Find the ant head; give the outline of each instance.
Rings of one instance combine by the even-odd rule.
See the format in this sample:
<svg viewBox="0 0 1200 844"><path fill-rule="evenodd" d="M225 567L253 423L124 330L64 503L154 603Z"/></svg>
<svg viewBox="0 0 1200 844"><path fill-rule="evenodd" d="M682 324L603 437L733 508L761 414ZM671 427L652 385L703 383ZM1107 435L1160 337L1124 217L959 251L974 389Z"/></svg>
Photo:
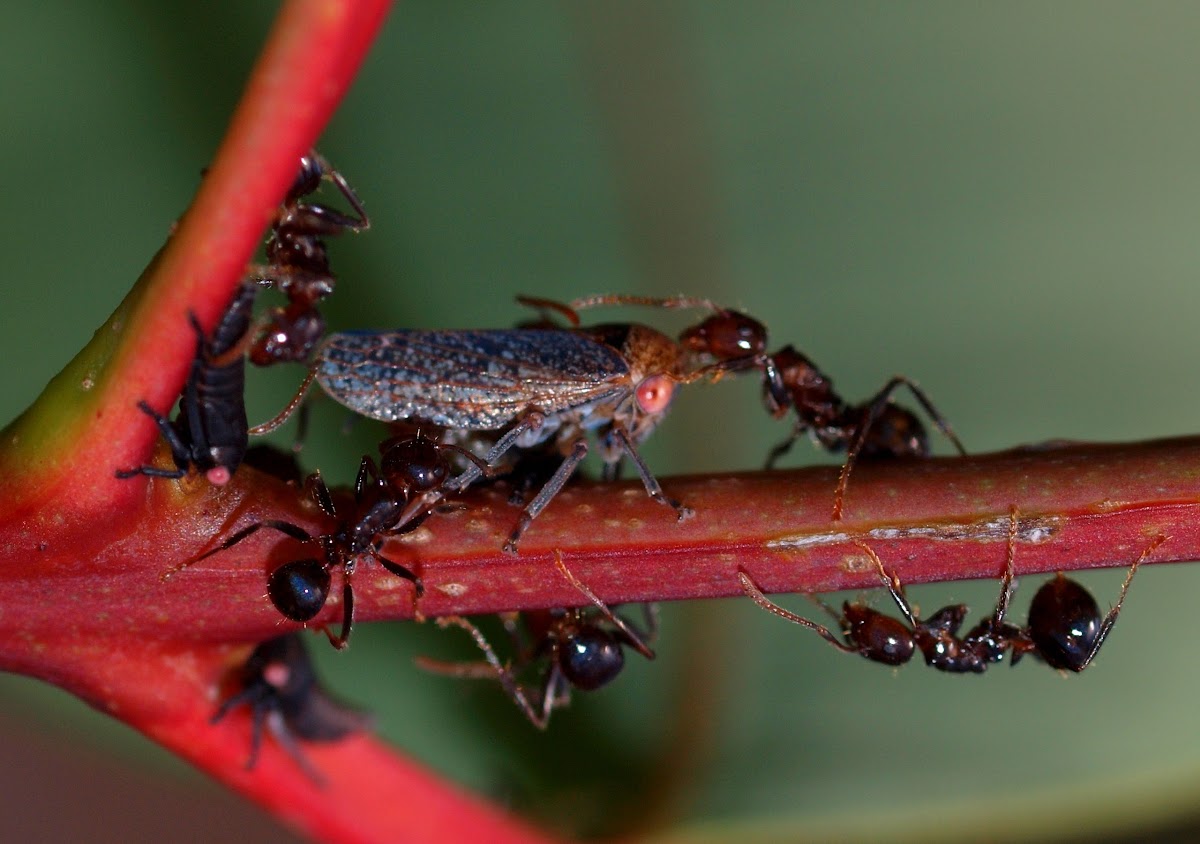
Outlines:
<svg viewBox="0 0 1200 844"><path fill-rule="evenodd" d="M274 570L268 577L268 596L278 611L290 620L303 623L315 617L326 603L332 579L328 569L319 559L307 558L286 563Z"/></svg>
<svg viewBox="0 0 1200 844"><path fill-rule="evenodd" d="M613 633L593 625L585 625L560 642L558 653L558 661L563 674L573 686L586 691L595 690L607 684L619 674L624 664L624 655L620 642Z"/></svg>
<svg viewBox="0 0 1200 844"><path fill-rule="evenodd" d="M685 330L680 336L680 344L691 352L709 355L721 362L762 354L765 350L767 342L767 329L762 323L745 314L730 310L721 310L700 323Z"/></svg>
<svg viewBox="0 0 1200 844"><path fill-rule="evenodd" d="M444 483L450 472L449 462L443 454L441 446L434 440L421 436L417 436L388 443L381 456L381 474L390 486L418 492L424 492L438 488Z"/></svg>
<svg viewBox="0 0 1200 844"><path fill-rule="evenodd" d="M1029 633L1042 659L1053 668L1078 672L1087 666L1098 647L1101 630L1101 613L1093 597L1082 585L1060 574L1040 588L1032 600L1028 614Z"/></svg>

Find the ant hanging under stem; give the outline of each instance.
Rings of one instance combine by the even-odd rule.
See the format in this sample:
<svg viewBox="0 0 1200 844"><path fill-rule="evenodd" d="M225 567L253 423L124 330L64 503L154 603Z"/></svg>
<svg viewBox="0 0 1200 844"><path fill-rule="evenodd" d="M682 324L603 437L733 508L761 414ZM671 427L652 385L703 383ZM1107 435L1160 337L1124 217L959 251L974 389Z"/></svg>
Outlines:
<svg viewBox="0 0 1200 844"><path fill-rule="evenodd" d="M325 607L331 584L331 570L341 568L343 582L343 623L338 636L324 628L333 646L341 650L348 643L354 620L354 598L351 580L359 559L375 559L388 571L415 584L415 601L424 595L422 579L405 566L383 556L380 550L387 536L414 531L428 511L412 519L404 516L411 502L419 496L442 487L450 473L449 451L478 464L480 459L457 446L442 444L418 434L414 437L393 438L382 443L379 468L369 456L362 457L355 485L353 507L331 533L315 535L290 522L274 519L253 523L238 531L212 549L165 573L163 579L233 546L265 528L275 530L301 542L318 544L324 559L310 558L298 559L279 566L268 576L268 595L274 606L289 620L304 623L314 618ZM318 472L306 479L306 489L325 516L339 518L330 493Z"/></svg>
<svg viewBox="0 0 1200 844"><path fill-rule="evenodd" d="M319 683L306 647L298 634L293 633L273 638L258 645L235 673L238 691L224 700L209 722L217 724L237 707L245 705L250 709L252 727L250 752L245 764L247 771L255 767L261 747L264 728L270 731L278 742L314 782L321 786L324 780L301 751L297 740L316 742L334 742L369 726L372 719L369 715L343 704L328 694Z"/></svg>
<svg viewBox="0 0 1200 844"><path fill-rule="evenodd" d="M856 542L875 564L882 582L903 615L904 622L859 603L845 602L840 614L819 599L813 598L840 624L843 639L824 626L790 612L769 600L744 571L737 572L742 588L759 607L813 631L840 650L891 666L905 664L919 650L928 665L948 673L982 673L1010 653L1014 665L1028 652L1056 669L1080 672L1091 664L1115 623L1136 570L1168 537L1157 536L1130 566L1117 602L1103 618L1092 595L1080 584L1060 574L1039 589L1030 606L1027 626L1020 627L1005 621L1015 587L1014 551L1018 525L1017 509L1011 509L1005 568L995 611L960 638L958 633L969 608L961 604L944 607L925 620L915 615L896 574L889 574L877 554L863 542Z"/></svg>
<svg viewBox="0 0 1200 844"><path fill-rule="evenodd" d="M438 626L458 626L469 633L485 656L486 663L451 664L418 656L416 663L426 670L454 677L496 679L536 729L545 730L553 710L569 704L572 688L590 691L603 687L616 678L624 666L623 646L630 646L647 659L653 660L656 656L649 646L657 631L657 617L652 606L645 605L647 632L642 633L616 614L567 568L561 552L555 551L556 566L565 578L592 603L590 607L503 614L504 626L518 648L512 664L502 662L479 628L462 616L448 616L437 619ZM546 666L540 681L540 688L533 699L516 677L528 668L544 660ZM523 641L521 625L532 641Z"/></svg>

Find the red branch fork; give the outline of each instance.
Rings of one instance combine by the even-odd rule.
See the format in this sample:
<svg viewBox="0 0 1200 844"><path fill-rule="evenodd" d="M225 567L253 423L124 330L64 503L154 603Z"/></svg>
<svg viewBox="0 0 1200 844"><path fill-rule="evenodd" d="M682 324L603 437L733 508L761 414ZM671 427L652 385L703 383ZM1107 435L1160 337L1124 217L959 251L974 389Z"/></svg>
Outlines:
<svg viewBox="0 0 1200 844"><path fill-rule="evenodd" d="M195 346L188 310L209 330L231 298L273 211L355 73L388 8L381 0L293 0L285 5L229 131L191 208L138 284L90 342L0 438L0 667L54 682L190 760L308 834L330 841L538 841L544 836L398 756L367 735L308 750L328 784L319 788L287 753L268 741L253 772L244 769L251 725L243 710L212 726L221 680L254 643L280 633L281 617L264 596L267 572L301 554L296 542L265 531L164 581L162 574L255 520L282 519L319 533L329 522L296 488L245 467L223 488L201 480L116 479L114 469L147 462L160 437L138 400L166 409L180 392ZM584 600L554 566L555 550L601 599L613 603L742 595L736 572L746 570L764 591L815 592L877 586L879 576L855 540L866 541L906 583L999 576L1004 564L1010 506L1018 507L1017 573L1129 565L1156 535L1169 536L1150 562L1200 558L1200 439L1183 439L1126 445L1067 445L964 458L859 465L839 523L828 519L838 475L833 469L663 479L668 492L694 508L698 517L681 523L647 498L640 484L578 485L563 491L537 520L514 557L500 551L517 514L498 490L471 491L462 510L437 514L415 532L390 542L383 553L422 575L427 591L418 608L427 617L575 605ZM414 610L412 586L372 565L355 577L359 620L410 618ZM337 586L318 622L335 623L340 616Z"/></svg>

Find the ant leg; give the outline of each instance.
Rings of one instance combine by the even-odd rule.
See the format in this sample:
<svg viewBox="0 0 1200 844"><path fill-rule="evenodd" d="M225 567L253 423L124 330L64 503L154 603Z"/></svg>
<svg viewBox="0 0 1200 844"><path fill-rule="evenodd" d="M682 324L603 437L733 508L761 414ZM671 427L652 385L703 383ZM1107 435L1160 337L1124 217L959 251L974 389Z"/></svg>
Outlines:
<svg viewBox="0 0 1200 844"><path fill-rule="evenodd" d="M285 407L272 419L248 429L248 433L255 436L269 433L277 429L286 422L302 403L305 395L315 379L317 371L314 365L309 371L297 392Z"/></svg>
<svg viewBox="0 0 1200 844"><path fill-rule="evenodd" d="M769 453L764 468L770 470L774 469L775 464L791 450L799 436L799 432L794 429L792 435L772 448Z"/></svg>
<svg viewBox="0 0 1200 844"><path fill-rule="evenodd" d="M786 620L803 626L813 631L840 650L849 653L857 653L858 649L846 644L827 628L823 626L789 611L771 601L754 583L745 571L738 570L738 578L743 590L749 598L755 602L759 607Z"/></svg>
<svg viewBox="0 0 1200 844"><path fill-rule="evenodd" d="M304 542L312 541L313 536L299 526L289 522L273 519L254 523L238 531L216 547L195 557L181 563L160 575L162 581L168 580L174 575L192 565L231 547L246 539L263 528L268 528L279 531L291 538Z"/></svg>
<svg viewBox="0 0 1200 844"><path fill-rule="evenodd" d="M339 171L330 166L329 162L314 151L314 155L324 172L325 177L334 183L344 197L354 210L358 218L354 223L342 223L357 233L369 229L371 224L365 209L353 189Z"/></svg>
<svg viewBox="0 0 1200 844"><path fill-rule="evenodd" d="M640 638L647 646L656 640L660 624L659 607L656 602L642 602L641 606L645 625L645 632L640 631L630 622L626 622L632 630L637 633Z"/></svg>
<svg viewBox="0 0 1200 844"><path fill-rule="evenodd" d="M832 517L832 521L841 521L845 493L853 466L866 443L869 431L878 419L884 407L889 403L892 393L901 385L907 386L941 432L950 440L961 455L966 455L965 449L949 424L936 409L928 397L916 383L904 376L895 376L885 384L867 404L865 413L862 413L839 477Z"/></svg>
<svg viewBox="0 0 1200 844"><path fill-rule="evenodd" d="M326 625L322 628L334 648L341 651L347 647L352 629L354 616L354 599L352 586L350 581L351 573L347 566L343 574L344 583L343 588L343 620L340 632L336 637Z"/></svg>
<svg viewBox="0 0 1200 844"><path fill-rule="evenodd" d="M356 500L360 500L368 480L377 485L380 478L376 464L369 455L364 455L361 460L355 483L355 496Z"/></svg>
<svg viewBox="0 0 1200 844"><path fill-rule="evenodd" d="M1131 566L1123 583L1116 604L1109 610L1102 623L1094 644L1081 665L1077 670L1081 671L1088 666L1095 657L1114 624L1120 612L1129 587L1141 563L1145 561L1149 555L1170 538L1164 535L1159 535L1145 548Z"/></svg>
<svg viewBox="0 0 1200 844"><path fill-rule="evenodd" d="M611 436L629 456L634 464L649 496L655 501L676 510L679 520L683 520L694 515L694 511L677 500L666 496L659 483L651 473L626 431L619 425L613 425L611 432Z"/></svg>
<svg viewBox="0 0 1200 844"><path fill-rule="evenodd" d="M627 643L650 661L655 658L655 654L633 627L612 612L610 608L567 568L561 551L556 549L554 553L556 566L569 583L589 599L593 605L597 607L605 618L619 630L627 639ZM657 629L657 617L651 620L653 628ZM648 613L647 619L652 619Z"/></svg>
<svg viewBox="0 0 1200 844"><path fill-rule="evenodd" d="M967 452L948 421L938 411L922 388L912 380L904 376L894 376L880 392L880 396L887 396L899 386L903 385L907 386L912 394L918 401L939 430L950 440L960 455L966 456Z"/></svg>
<svg viewBox="0 0 1200 844"><path fill-rule="evenodd" d="M571 699L571 685L563 674L559 660L559 645L556 644L549 657L550 669L547 673L540 692L541 704L541 713L539 721L534 722L539 729L544 729L555 709L567 706Z"/></svg>
<svg viewBox="0 0 1200 844"><path fill-rule="evenodd" d="M532 521L562 489L579 464L587 456L588 448L586 438L580 437L573 445L571 453L566 457L543 487L521 512L517 523L503 547L505 553L516 554L519 540Z"/></svg>
<svg viewBox="0 0 1200 844"><path fill-rule="evenodd" d="M499 681L506 692L533 725L539 729L544 730L549 719L545 716L539 716L522 687L516 680L508 666L500 661L497 655L480 630L471 622L460 616L447 616L436 619L438 626L444 628L451 625L457 626L468 632L482 652L493 673L494 678Z"/></svg>
<svg viewBox="0 0 1200 844"><path fill-rule="evenodd" d="M315 471L306 478L304 484L304 491L310 495L324 514L331 517L336 517L336 510L330 492L319 471ZM356 484L356 496L358 491Z"/></svg>
<svg viewBox="0 0 1200 844"><path fill-rule="evenodd" d="M489 465L486 461L467 449L453 444L445 443L439 443L438 448L444 450L450 450L472 463L478 468L483 477L491 477L495 472L495 468Z"/></svg>
<svg viewBox="0 0 1200 844"><path fill-rule="evenodd" d="M1018 528L1018 511L1016 505L1011 505L1009 513L1009 529L1007 541L1006 559L1004 572L1001 579L1001 589L1000 594L993 617L994 622L998 625L1003 622L1007 614L1012 597L1015 592L1014 582L1015 576L1015 545Z"/></svg>
<svg viewBox="0 0 1200 844"><path fill-rule="evenodd" d="M881 560L873 549L864 542L856 540L855 544L868 554L876 566L884 585L888 590L892 598L912 628L917 628L918 621L904 593L903 587L898 576L894 573L889 574Z"/></svg>
<svg viewBox="0 0 1200 844"><path fill-rule="evenodd" d="M421 578L404 565L391 560L381 555L376 551L373 555L387 571L397 576L407 580L414 584L415 592L415 598L420 599L424 594L424 586Z"/></svg>

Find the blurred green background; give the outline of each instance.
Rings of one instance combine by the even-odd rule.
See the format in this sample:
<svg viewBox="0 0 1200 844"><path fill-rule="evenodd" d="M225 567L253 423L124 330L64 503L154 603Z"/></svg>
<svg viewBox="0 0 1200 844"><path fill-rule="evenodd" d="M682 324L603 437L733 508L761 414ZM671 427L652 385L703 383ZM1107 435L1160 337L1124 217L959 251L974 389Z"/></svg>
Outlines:
<svg viewBox="0 0 1200 844"><path fill-rule="evenodd" d="M1194 370L1200 207L1200 7L1193 4L584 3L470 4L423 1L400 3L320 148L358 189L374 220L371 233L333 245L341 285L326 311L334 327L505 327L524 315L511 301L519 293L566 298L596 292L705 295L767 319L776 345L791 341L814 358L849 399L864 398L897 371L919 379L974 452L1048 439L1133 440L1194 432L1200 425ZM413 654L472 655L462 636L406 625L363 626L347 655L316 648L333 686L376 711L386 735L438 770L564 831L656 831L674 840L1122 838L1187 828L1200 795L1200 740L1192 718L1200 683L1192 663L1195 568L1154 566L1139 575L1119 624L1093 671L1065 679L1035 663L958 678L913 665L896 672L848 656L740 600L666 608L657 664L632 659L622 680L556 716L547 735L536 734L493 686L425 675L410 667ZM166 4L139 2L21 4L7 10L0 34L4 244L1 420L13 418L72 356L121 298L187 204L220 136L275 9L242 3ZM17 677L0 681L1 834L65 839L81 824L92 841L288 840L288 836L155 748L62 695ZM730 382L687 391L645 452L657 475L756 467L787 428L764 417L753 382ZM338 413L322 409L327 435L306 454L330 476L347 479L374 433L336 434ZM983 582L912 590L926 609L961 599L986 612L997 587ZM270 416L299 380L297 371L254 377L251 418ZM1116 597L1120 572L1083 577L1103 605ZM789 462L832 461L802 443ZM678 315L646 314L672 332Z"/></svg>

